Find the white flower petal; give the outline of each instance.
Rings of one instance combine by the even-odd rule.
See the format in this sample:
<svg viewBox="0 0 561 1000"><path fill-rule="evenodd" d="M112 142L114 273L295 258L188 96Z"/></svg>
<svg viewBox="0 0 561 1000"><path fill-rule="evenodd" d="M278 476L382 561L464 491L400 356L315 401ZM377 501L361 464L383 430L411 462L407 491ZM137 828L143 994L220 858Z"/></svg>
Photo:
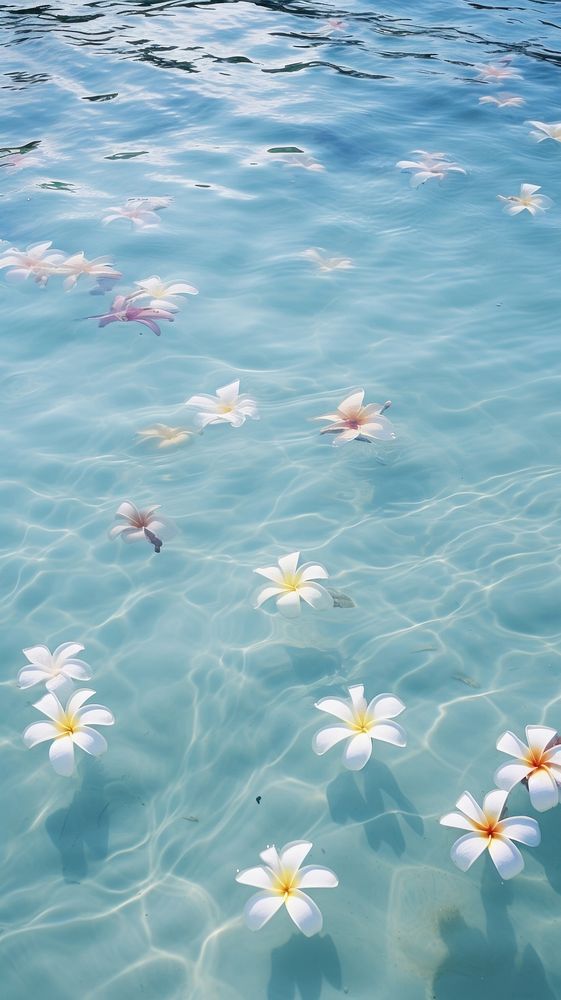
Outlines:
<svg viewBox="0 0 561 1000"><path fill-rule="evenodd" d="M346 417L353 417L363 404L365 390L359 390L346 397L337 407L338 411Z"/></svg>
<svg viewBox="0 0 561 1000"><path fill-rule="evenodd" d="M500 788L508 792L518 783L524 779L529 774L532 769L531 765L527 765L518 763L509 763L499 767L495 773L494 778L495 784Z"/></svg>
<svg viewBox="0 0 561 1000"><path fill-rule="evenodd" d="M313 736L312 746L315 753L320 756L324 754L338 743L353 736L353 731L349 728L337 726L338 727L329 727L319 731Z"/></svg>
<svg viewBox="0 0 561 1000"><path fill-rule="evenodd" d="M48 647L41 645L36 646L23 649L23 653L31 664L38 665L50 671L52 664L53 657Z"/></svg>
<svg viewBox="0 0 561 1000"><path fill-rule="evenodd" d="M347 701L337 698L326 697L315 703L315 707L321 711L328 713L352 725L354 717L351 709Z"/></svg>
<svg viewBox="0 0 561 1000"><path fill-rule="evenodd" d="M318 584L310 582L305 585L298 588L298 595L310 606L317 610L327 610L333 607L333 598L325 588Z"/></svg>
<svg viewBox="0 0 561 1000"><path fill-rule="evenodd" d="M70 697L66 707L67 712L72 715L76 713L89 698L95 694L94 690L84 688L77 691Z"/></svg>
<svg viewBox="0 0 561 1000"><path fill-rule="evenodd" d="M486 815L494 822L498 822L502 813L508 796L507 792L501 789L494 789L485 796L483 803L483 809Z"/></svg>
<svg viewBox="0 0 561 1000"><path fill-rule="evenodd" d="M523 816L518 816L502 820L503 834L506 838L520 842L530 846L538 846L541 841L541 835L539 825L534 819Z"/></svg>
<svg viewBox="0 0 561 1000"><path fill-rule="evenodd" d="M402 701L397 697L391 694L383 693L372 699L368 705L367 710L369 716L378 719L392 719L396 717L404 711L406 707Z"/></svg>
<svg viewBox="0 0 561 1000"><path fill-rule="evenodd" d="M222 403L231 404L237 401L239 395L240 381L237 380L216 390L216 395Z"/></svg>
<svg viewBox="0 0 561 1000"><path fill-rule="evenodd" d="M183 282L179 282L175 283L172 283L166 287L166 294L172 295L185 294L191 294L195 295L198 294L198 289L193 285Z"/></svg>
<svg viewBox="0 0 561 1000"><path fill-rule="evenodd" d="M369 735L365 733L359 733L350 739L343 756L343 761L346 767L351 770L360 770L367 764L372 752L372 741Z"/></svg>
<svg viewBox="0 0 561 1000"><path fill-rule="evenodd" d="M235 877L238 883L252 886L258 888L270 890L273 884L273 877L271 871L267 868L261 866L257 866L237 873Z"/></svg>
<svg viewBox="0 0 561 1000"><path fill-rule="evenodd" d="M76 714L80 722L80 725L99 725L108 726L115 724L115 719L111 711L104 706L91 704L78 710Z"/></svg>
<svg viewBox="0 0 561 1000"><path fill-rule="evenodd" d="M295 591L292 591L280 596L277 600L277 607L286 618L294 618L300 615L301 611L300 600L299 594Z"/></svg>
<svg viewBox="0 0 561 1000"><path fill-rule="evenodd" d="M313 843L306 841L294 841L287 844L283 847L280 853L280 865L283 870L295 871L299 869L302 863L312 849Z"/></svg>
<svg viewBox="0 0 561 1000"><path fill-rule="evenodd" d="M299 571L300 573L300 579L305 582L321 579L328 579L328 574L325 568L321 564L306 563L301 566Z"/></svg>
<svg viewBox="0 0 561 1000"><path fill-rule="evenodd" d="M518 848L508 839L494 836L489 845L489 852L494 864L502 879L507 880L519 874L524 869L524 860Z"/></svg>
<svg viewBox="0 0 561 1000"><path fill-rule="evenodd" d="M453 845L451 849L451 856L452 860L460 870L467 871L488 846L488 839L476 833L468 833L457 840Z"/></svg>
<svg viewBox="0 0 561 1000"><path fill-rule="evenodd" d="M84 650L84 646L80 644L71 642L67 642L57 646L53 653L53 659L58 666L60 666L67 660L75 656L80 652Z"/></svg>
<svg viewBox="0 0 561 1000"><path fill-rule="evenodd" d="M56 773L62 776L71 776L74 772L74 747L72 738L69 736L63 736L54 740L49 750L49 757Z"/></svg>
<svg viewBox="0 0 561 1000"><path fill-rule="evenodd" d="M254 570L255 573L268 579L278 585L282 585L284 581L284 577L283 574L278 566L273 566L271 567L259 568Z"/></svg>
<svg viewBox="0 0 561 1000"><path fill-rule="evenodd" d="M468 830L473 832L474 828L473 823L465 816L460 813L452 812L442 816L439 821L441 825L448 827L463 829Z"/></svg>
<svg viewBox="0 0 561 1000"><path fill-rule="evenodd" d="M136 506L131 501L124 501L119 506L115 515L125 518L133 523L137 521L139 517L139 512Z"/></svg>
<svg viewBox="0 0 561 1000"><path fill-rule="evenodd" d="M360 434L360 429L347 429L336 433L332 445L337 447L355 440ZM329 431L329 428L325 429Z"/></svg>
<svg viewBox="0 0 561 1000"><path fill-rule="evenodd" d="M280 587L267 587L260 591L260 592L256 599L254 607L257 609L261 607L266 601L273 597L280 595L284 593L284 589Z"/></svg>
<svg viewBox="0 0 561 1000"><path fill-rule="evenodd" d="M274 915L283 906L284 898L282 895L274 895L267 891L263 891L252 896L246 903L244 909L244 917L249 930L256 931L262 928Z"/></svg>
<svg viewBox="0 0 561 1000"><path fill-rule="evenodd" d="M63 716L64 710L58 698L52 693L47 693L37 702L33 704L35 708L56 722Z"/></svg>
<svg viewBox="0 0 561 1000"><path fill-rule="evenodd" d="M90 755L95 756L99 756L107 751L107 742L104 736L88 726L84 726L74 733L73 738L74 743Z"/></svg>
<svg viewBox="0 0 561 1000"><path fill-rule="evenodd" d="M549 727L534 725L527 725L525 731L529 749L539 754L543 752L548 743L557 735L557 731Z"/></svg>
<svg viewBox="0 0 561 1000"><path fill-rule="evenodd" d="M295 574L297 570L297 567L300 556L300 552L295 552L282 557L278 561L279 567L284 577Z"/></svg>
<svg viewBox="0 0 561 1000"><path fill-rule="evenodd" d="M64 664L62 671L68 677L78 680L89 680L92 676L91 668L85 662L75 659L69 659Z"/></svg>
<svg viewBox="0 0 561 1000"><path fill-rule="evenodd" d="M334 872L327 867L310 865L301 869L300 874L300 888L304 889L317 888L326 888L335 887L339 884L338 879Z"/></svg>
<svg viewBox="0 0 561 1000"><path fill-rule="evenodd" d="M286 908L291 918L300 931L306 936L309 937L321 931L323 924L323 920L321 912L313 900L306 894L299 891L294 891L286 900Z"/></svg>
<svg viewBox="0 0 561 1000"><path fill-rule="evenodd" d="M456 802L456 808L458 809L475 822L485 825L487 821L485 815L474 798L469 792L465 791Z"/></svg>
<svg viewBox="0 0 561 1000"><path fill-rule="evenodd" d="M391 721L384 721L376 724L370 733L371 738L390 743L396 746L403 747L407 746L407 740L406 733L400 725Z"/></svg>
<svg viewBox="0 0 561 1000"><path fill-rule="evenodd" d="M39 667L29 666L23 668L19 671L17 680L20 688L25 689L33 686L38 683L44 683L52 676L49 670Z"/></svg>
<svg viewBox="0 0 561 1000"><path fill-rule="evenodd" d="M559 796L557 784L553 776L544 767L534 771L529 775L528 782L528 789L532 805L537 811L542 812L554 807L559 804Z"/></svg>
<svg viewBox="0 0 561 1000"><path fill-rule="evenodd" d="M525 758L529 748L511 731L507 731L499 738L496 744L497 749L518 759Z"/></svg>
<svg viewBox="0 0 561 1000"><path fill-rule="evenodd" d="M259 856L264 863L274 871L277 872L280 870L280 859L276 847L273 845L261 852Z"/></svg>
<svg viewBox="0 0 561 1000"><path fill-rule="evenodd" d="M393 440L397 437L392 425L389 420L382 416L378 416L367 423L362 425L359 432L363 436L382 441Z"/></svg>
<svg viewBox="0 0 561 1000"><path fill-rule="evenodd" d="M38 722L30 725L23 732L22 737L26 747L31 748L38 744L47 740L56 739L59 735L59 729L51 722Z"/></svg>
<svg viewBox="0 0 561 1000"><path fill-rule="evenodd" d="M198 395L194 395L187 400L184 405L200 408L205 412L210 411L214 413L216 411L217 403L216 398L206 394L202 394Z"/></svg>
<svg viewBox="0 0 561 1000"><path fill-rule="evenodd" d="M366 701L364 697L364 684L357 684L355 685L351 685L348 689L354 715L362 715L367 709Z"/></svg>

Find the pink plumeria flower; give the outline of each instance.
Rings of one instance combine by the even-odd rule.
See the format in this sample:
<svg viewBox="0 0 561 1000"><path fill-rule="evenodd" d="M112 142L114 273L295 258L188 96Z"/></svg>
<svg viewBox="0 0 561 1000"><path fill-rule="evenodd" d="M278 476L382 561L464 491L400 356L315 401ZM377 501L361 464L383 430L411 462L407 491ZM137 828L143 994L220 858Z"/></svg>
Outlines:
<svg viewBox="0 0 561 1000"><path fill-rule="evenodd" d="M336 434L333 444L337 446L356 440L362 440L371 441L375 440L384 441L394 440L396 436L389 420L381 414L390 407L391 402L387 401L383 404L373 404L363 405L365 390L360 390L347 397L340 403L335 412L314 418L316 420L326 420L332 422L320 432Z"/></svg>
<svg viewBox="0 0 561 1000"><path fill-rule="evenodd" d="M151 227L159 225L161 221L157 211L168 206L171 202L171 198L131 198L122 206L108 208L109 214L102 220L104 224L120 219L126 219L139 229Z"/></svg>
<svg viewBox="0 0 561 1000"><path fill-rule="evenodd" d="M550 124L538 121L530 121L526 124L532 125L536 131L529 132L530 134L537 142L541 142L550 139L561 143L561 123L550 123Z"/></svg>
<svg viewBox="0 0 561 1000"><path fill-rule="evenodd" d="M120 537L127 542L145 541L150 540L146 533L146 529L155 536L159 536L166 529L167 525L160 515L155 516L155 512L160 510L160 505L154 505L144 510L138 509L134 503L127 500L120 504L115 515L115 519L121 519L121 523L111 528L109 533L111 540Z"/></svg>
<svg viewBox="0 0 561 1000"><path fill-rule="evenodd" d="M32 276L36 283L44 287L52 274L58 273L58 268L65 258L65 254L57 250L51 250L52 241L30 245L24 252L13 247L6 250L0 256L0 268L8 268L7 277L14 282L21 282Z"/></svg>
<svg viewBox="0 0 561 1000"><path fill-rule="evenodd" d="M373 740L377 739L401 747L406 747L406 733L400 725L391 721L405 710L405 705L393 694L380 694L367 703L364 694L364 685L358 684L348 688L350 699L344 699L329 697L322 699L315 704L316 708L341 720L340 724L320 730L314 737L312 745L315 753L321 756L337 744L344 740L348 741L343 757L343 763L349 770L361 770L372 756Z"/></svg>
<svg viewBox="0 0 561 1000"><path fill-rule="evenodd" d="M535 194L542 188L540 186L531 184L522 184L520 188L520 193L516 196L497 196L499 200L505 203L505 212L510 215L516 215L526 210L533 216L540 212L545 211L551 207L553 203L547 196Z"/></svg>
<svg viewBox="0 0 561 1000"><path fill-rule="evenodd" d="M246 394L239 394L240 380L236 381L217 389L215 396L204 394L191 396L184 405L199 409L195 419L201 429L213 424L227 423L234 427L239 427L243 425L248 417L258 420L259 416L256 402Z"/></svg>
<svg viewBox="0 0 561 1000"><path fill-rule="evenodd" d="M49 758L56 773L69 778L75 771L74 746L77 746L89 754L96 757L106 752L107 744L105 739L93 726L111 726L115 721L113 714L105 706L93 704L83 707L85 702L96 692L88 689L80 689L71 695L64 707L54 693L50 692L32 706L48 717L51 721L34 723L27 727L23 734L23 740L28 749L48 740L52 741L49 751Z"/></svg>
<svg viewBox="0 0 561 1000"><path fill-rule="evenodd" d="M159 276L155 275L134 283L140 289L128 297L130 301L138 301L142 299L149 299L148 307L162 309L174 313L178 311L177 296L186 294L197 295L199 290L194 286L185 282L164 282Z"/></svg>
<svg viewBox="0 0 561 1000"><path fill-rule="evenodd" d="M18 684L20 688L26 689L40 683L44 683L48 691L55 691L68 681L88 681L92 675L89 666L82 660L76 658L76 654L82 652L85 646L72 642L66 642L56 647L53 653L44 645L26 648L23 652L29 663L20 670L18 676Z"/></svg>
<svg viewBox="0 0 561 1000"><path fill-rule="evenodd" d="M496 96L487 95L479 98L479 104L494 105L499 108L512 107L518 107L524 105L525 101L523 97L510 95L503 93Z"/></svg>
<svg viewBox="0 0 561 1000"><path fill-rule="evenodd" d="M491 64L475 65L475 69L479 71L478 80L491 83L501 83L506 79L523 79L522 74L513 67L508 65L508 60L504 60L499 64Z"/></svg>
<svg viewBox="0 0 561 1000"><path fill-rule="evenodd" d="M122 273L114 269L114 265L109 257L104 256L89 260L85 256L83 251L68 257L56 272L66 276L62 286L68 291L75 286L81 276L86 276L98 279L106 279L117 280L122 277Z"/></svg>
<svg viewBox="0 0 561 1000"><path fill-rule="evenodd" d="M430 153L420 150L413 150L414 153L422 154L422 158L416 161L406 160L397 161L396 167L402 170L412 171L411 184L415 188L423 184L429 179L443 180L449 172L456 172L466 175L467 171L455 163L451 162L441 153Z"/></svg>
<svg viewBox="0 0 561 1000"><path fill-rule="evenodd" d="M316 580L329 578L326 569L320 564L306 563L298 566L300 552L295 552L278 559L278 565L253 570L255 573L272 581L273 585L266 587L259 593L255 605L256 609L271 598L276 598L277 609L287 618L297 617L301 612L301 600L316 610L326 610L333 607L333 596Z"/></svg>
<svg viewBox="0 0 561 1000"><path fill-rule="evenodd" d="M467 871L486 848L502 879L509 879L520 873L524 867L524 861L521 853L512 841L517 841L528 846L538 846L541 840L540 830L536 821L530 817L520 816L501 819L508 793L496 788L485 796L482 810L469 792L464 792L457 801L456 807L459 811L444 815L440 820L441 825L470 831L455 842L451 850L451 858L460 870Z"/></svg>
<svg viewBox="0 0 561 1000"><path fill-rule="evenodd" d="M523 743L516 735L509 731L505 732L497 741L497 749L516 759L516 763L508 763L499 767L495 774L495 781L498 787L508 792L519 782L526 782L532 806L538 811L542 812L557 806L559 802L559 787L561 783L561 747L558 742L559 738L556 730L548 727L536 725L528 725L525 729L527 744Z"/></svg>
<svg viewBox="0 0 561 1000"><path fill-rule="evenodd" d="M115 322L127 323L131 322L138 323L149 328L157 336L161 336L161 330L158 324L163 320L174 322L174 314L167 310L149 307L135 306L129 297L120 295L115 298L110 309L107 313L94 315L86 318L95 318L99 320L98 327L104 327Z"/></svg>
<svg viewBox="0 0 561 1000"><path fill-rule="evenodd" d="M239 883L261 889L246 902L244 915L248 928L254 931L261 929L283 905L296 926L305 936L309 937L320 932L324 923L321 912L313 900L302 889L330 888L338 886L338 878L331 869L321 866L301 866L313 846L312 842L296 841L286 844L279 853L273 845L260 853L260 858L266 864L238 872L235 879Z"/></svg>

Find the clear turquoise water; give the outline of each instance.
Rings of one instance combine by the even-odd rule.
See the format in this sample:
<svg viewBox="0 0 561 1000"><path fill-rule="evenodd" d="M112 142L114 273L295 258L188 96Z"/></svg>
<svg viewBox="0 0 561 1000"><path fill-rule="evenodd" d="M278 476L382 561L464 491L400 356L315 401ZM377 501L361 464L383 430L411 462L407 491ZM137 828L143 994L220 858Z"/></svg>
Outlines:
<svg viewBox="0 0 561 1000"><path fill-rule="evenodd" d="M437 823L465 787L478 797L491 788L499 733L541 721L559 727L561 442L558 261L561 211L560 145L531 142L526 119L559 121L560 16L558 3L387 2L374 8L359 0L347 9L301 3L73 3L0 5L2 146L40 144L19 163L0 169L0 237L19 247L49 239L68 253L110 254L124 275L123 288L151 274L191 281L200 289L158 339L130 324L99 328L84 318L112 301L89 295L87 281L66 295L59 280L15 288L0 278L3 315L2 389L2 779L3 884L0 898L2 998L53 1000L331 1000L342 995L367 1000L553 1000L561 995L559 811L540 816L543 845L524 851L526 871L503 884L487 859L462 876L448 858L454 834ZM81 757L75 779L60 779L49 766L45 745L27 752L18 735L34 718L38 689L21 693L14 682L25 646L82 641L99 700L116 712L107 754L97 762ZM313 859L337 871L339 889L314 894L324 913L324 932L307 941L282 913L257 935L246 930L240 915L249 891L233 882L236 869L254 865L264 845L302 838L314 841ZM310 739L321 721L313 702L359 681L371 694L391 690L406 702L407 751L379 744L369 767L355 775L342 770L339 751L315 758ZM353 596L357 608L286 620L252 609L254 570L295 549L327 566L333 585ZM135 435L156 422L188 424L184 400L237 378L260 405L261 422L213 428L186 446L158 451ZM310 420L362 385L371 401L391 400L396 446L332 448ZM160 505L179 529L160 554L108 540L115 509L124 498ZM469 172L413 190L394 164L418 147L447 152ZM509 53L524 76L501 89L525 97L525 107L501 110L477 105L486 89L473 67ZM132 196L173 196L158 228L134 233L126 223L100 224L106 209ZM540 184L556 204L542 217L504 215L495 196L516 193L521 182ZM314 245L354 260L355 269L322 274L300 253ZM266 151L277 146L298 146L324 166L323 172L292 168ZM512 812L532 813L523 789L508 802ZM329 17L343 18L346 30L328 36Z"/></svg>

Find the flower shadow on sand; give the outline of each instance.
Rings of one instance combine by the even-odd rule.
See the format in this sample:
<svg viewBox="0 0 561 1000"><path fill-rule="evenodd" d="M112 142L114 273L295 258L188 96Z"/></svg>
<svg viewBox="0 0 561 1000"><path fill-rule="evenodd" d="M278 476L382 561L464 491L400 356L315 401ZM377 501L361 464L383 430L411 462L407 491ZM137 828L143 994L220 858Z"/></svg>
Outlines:
<svg viewBox="0 0 561 1000"><path fill-rule="evenodd" d="M503 997L512 1000L531 1000L538 997L542 1000L556 1000L556 995L549 986L542 962L532 946L519 947L509 915L508 906L513 897L513 886L509 883L498 883L492 864L485 865L482 883L482 898L487 924L487 933L468 925L459 910L441 918L439 926L440 934L448 952L435 973L430 994L436 1000L456 1000L460 996L477 996L479 1000L496 1000Z"/></svg>
<svg viewBox="0 0 561 1000"><path fill-rule="evenodd" d="M52 813L47 819L45 825L48 835L60 854L63 878L68 882L79 883L88 875L90 863L98 863L104 860L108 854L110 815L110 802L107 794L103 766L98 762L85 762L82 785L75 791L69 806Z"/></svg>
<svg viewBox="0 0 561 1000"><path fill-rule="evenodd" d="M361 772L345 772L338 775L327 788L327 798L332 819L341 825L349 822L363 824L366 838L370 847L376 851L384 842L399 856L404 855L406 844L398 816L418 835L424 835L424 823L412 802L405 796L390 769L380 760L372 758Z"/></svg>
<svg viewBox="0 0 561 1000"><path fill-rule="evenodd" d="M342 989L341 967L338 953L330 935L315 936L308 939L299 934L294 934L288 942L272 951L271 960L271 973L267 991L267 1000L320 1000L324 981L338 991Z"/></svg>

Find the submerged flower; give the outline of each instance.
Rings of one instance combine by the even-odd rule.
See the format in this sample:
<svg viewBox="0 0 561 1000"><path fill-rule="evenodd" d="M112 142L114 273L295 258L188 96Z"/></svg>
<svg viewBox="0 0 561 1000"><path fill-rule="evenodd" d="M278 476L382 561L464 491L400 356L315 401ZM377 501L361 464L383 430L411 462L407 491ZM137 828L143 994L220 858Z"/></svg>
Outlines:
<svg viewBox="0 0 561 1000"><path fill-rule="evenodd" d="M163 309L172 312L177 312L178 306L174 300L175 296L186 294L198 295L198 289L191 285L184 282L165 282L158 276L152 276L134 283L140 290L127 297L129 301L146 298L150 300L148 305L153 308Z"/></svg>
<svg viewBox="0 0 561 1000"><path fill-rule="evenodd" d="M302 252L301 256L310 259L318 266L321 271L329 271L337 269L349 269L353 267L353 261L348 258L339 258L335 257L331 258L326 257L324 252L319 248L309 248Z"/></svg>
<svg viewBox="0 0 561 1000"><path fill-rule="evenodd" d="M132 542L144 540L151 541L150 534L156 536L167 526L160 516L156 517L154 512L160 509L160 505L155 505L143 511L139 510L132 501L124 501L119 507L114 518L120 518L124 522L111 528L109 533L111 540L120 536L125 542Z"/></svg>
<svg viewBox="0 0 561 1000"><path fill-rule="evenodd" d="M343 757L343 763L349 770L360 770L367 764L372 752L372 741L376 739L402 747L406 747L406 735L401 726L391 720L405 710L405 706L396 696L389 694L378 695L367 704L364 695L364 686L360 684L349 687L350 700L327 697L314 704L316 708L342 720L342 725L333 726L320 730L313 738L313 748L316 754L322 755L342 740L348 740Z"/></svg>
<svg viewBox="0 0 561 1000"><path fill-rule="evenodd" d="M554 203L546 196L534 194L542 188L538 185L526 184L522 184L520 188L520 193L516 196L497 196L500 201L505 202L505 211L511 215L517 215L526 209L531 215L535 215L538 211L546 211Z"/></svg>
<svg viewBox="0 0 561 1000"><path fill-rule="evenodd" d="M323 429L321 433L336 433L333 445L340 445L356 439L369 441L376 440L394 440L396 436L389 420L381 414L390 407L391 402L387 401L383 404L374 404L362 405L365 393L363 389L345 398L339 405L335 413L317 417L312 419L333 421L329 426Z"/></svg>
<svg viewBox="0 0 561 1000"><path fill-rule="evenodd" d="M506 60L497 65L491 64L475 65L475 69L479 70L478 80L488 82L501 82L505 79L523 79L522 74L514 68L508 65L508 61Z"/></svg>
<svg viewBox="0 0 561 1000"><path fill-rule="evenodd" d="M109 257L99 257L91 260L87 259L83 251L66 259L58 269L58 273L67 275L63 283L63 287L68 290L75 286L79 279L83 275L92 277L96 279L106 279L117 280L122 277L121 272L115 270Z"/></svg>
<svg viewBox="0 0 561 1000"><path fill-rule="evenodd" d="M447 159L446 154L440 153L431 153L421 150L413 150L413 153L421 154L422 158L418 161L402 160L395 165L400 169L414 171L411 180L411 186L417 187L423 184L430 179L434 179L443 180L448 172L458 172L463 174L467 174L466 170L455 163L451 162Z"/></svg>
<svg viewBox="0 0 561 1000"><path fill-rule="evenodd" d="M107 750L106 739L91 726L112 726L115 721L113 714L104 706L93 704L83 707L85 702L96 692L88 689L80 689L70 696L64 708L54 693L47 693L33 706L53 721L32 723L22 734L26 747L31 748L42 742L49 740L53 741L49 750L49 757L55 771L61 776L72 776L75 767L74 752L75 745L91 755L99 756Z"/></svg>
<svg viewBox="0 0 561 1000"><path fill-rule="evenodd" d="M201 428L218 423L228 423L235 427L241 426L248 417L259 419L256 402L247 395L239 393L240 381L238 380L218 389L215 396L204 394L191 396L184 405L201 409L196 416L196 420Z"/></svg>
<svg viewBox="0 0 561 1000"><path fill-rule="evenodd" d="M173 322L175 316L172 312L158 308L136 306L125 296L120 295L115 298L108 313L86 317L99 319L98 327L104 327L114 322L136 322L149 328L155 335L160 336L161 331L157 321L167 320Z"/></svg>
<svg viewBox="0 0 561 1000"><path fill-rule="evenodd" d="M494 789L485 796L482 810L469 792L464 792L456 803L457 813L453 812L445 815L439 820L442 825L470 831L455 842L451 850L451 858L461 871L467 871L484 850L488 849L492 860L502 879L509 879L520 873L524 866L524 861L519 849L511 842L514 840L529 846L538 846L541 839L539 826L534 819L523 816L510 817L500 820L508 793L502 790Z"/></svg>
<svg viewBox="0 0 561 1000"><path fill-rule="evenodd" d="M45 286L50 276L56 273L58 268L65 259L65 254L57 250L51 250L52 241L30 245L25 252L13 247L6 250L0 255L0 268L9 268L7 276L11 281L20 282L32 276L38 285Z"/></svg>
<svg viewBox="0 0 561 1000"><path fill-rule="evenodd" d="M123 206L111 207L107 210L110 214L106 215L102 221L106 224L118 219L126 219L138 228L145 228L161 224L161 220L156 211L166 207L171 203L171 198L146 197L128 199Z"/></svg>
<svg viewBox="0 0 561 1000"><path fill-rule="evenodd" d="M515 107L522 106L525 102L524 98L520 96L513 96L506 94L499 94L496 96L487 95L479 98L479 104L493 104L499 108L510 107Z"/></svg>
<svg viewBox="0 0 561 1000"><path fill-rule="evenodd" d="M41 645L24 649L23 652L30 664L20 670L18 676L18 683L21 689L25 689L40 683L45 683L46 688L50 691L54 691L69 680L90 680L92 675L89 666L83 661L76 658L75 654L79 653L85 648L81 644L67 642L60 645L51 653L47 646Z"/></svg>
<svg viewBox="0 0 561 1000"><path fill-rule="evenodd" d="M561 143L561 123L552 123L550 124L537 121L529 121L528 124L532 125L537 131L530 132L530 135L538 141L536 142L542 142L549 138Z"/></svg>
<svg viewBox="0 0 561 1000"><path fill-rule="evenodd" d="M333 598L324 587L316 582L319 579L328 579L328 573L321 564L306 563L298 567L300 552L295 552L278 559L278 566L267 567L254 570L254 572L272 581L274 586L265 587L259 594L254 608L259 608L266 601L275 596L278 610L287 617L297 617L301 612L301 599L316 610L323 610L333 607Z"/></svg>
<svg viewBox="0 0 561 1000"><path fill-rule="evenodd" d="M310 842L297 841L286 844L279 853L273 845L259 854L265 864L239 872L236 876L237 883L251 886L262 890L250 897L244 908L244 915L248 928L255 931L263 927L284 904L293 923L308 937L320 932L323 925L322 912L303 889L329 888L338 886L338 877L329 869L322 866L301 866L313 846Z"/></svg>
<svg viewBox="0 0 561 1000"><path fill-rule="evenodd" d="M505 732L497 742L497 749L515 758L517 762L502 765L495 773L495 781L498 787L508 792L519 782L526 780L532 806L541 813L559 804L559 785L561 785L561 746L557 744L558 735L555 729L537 725L528 725L525 729L527 744L525 744L509 731Z"/></svg>
<svg viewBox="0 0 561 1000"><path fill-rule="evenodd" d="M189 429L178 427L171 427L167 425L158 423L154 427L139 431L138 435L146 439L159 439L158 448L164 448L179 444L194 436L195 432Z"/></svg>

